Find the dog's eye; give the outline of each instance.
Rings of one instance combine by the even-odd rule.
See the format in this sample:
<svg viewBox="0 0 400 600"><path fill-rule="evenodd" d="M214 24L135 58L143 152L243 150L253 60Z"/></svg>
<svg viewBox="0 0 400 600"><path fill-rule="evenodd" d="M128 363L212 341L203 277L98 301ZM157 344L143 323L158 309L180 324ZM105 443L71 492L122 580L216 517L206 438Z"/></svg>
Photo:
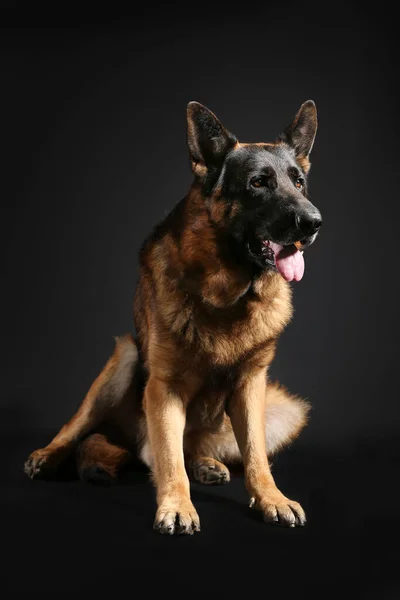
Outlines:
<svg viewBox="0 0 400 600"><path fill-rule="evenodd" d="M253 177L250 182L252 187L257 188L258 188L266 186L266 178L264 177Z"/></svg>
<svg viewBox="0 0 400 600"><path fill-rule="evenodd" d="M295 182L295 185L297 189L302 189L304 186L304 180L301 178L297 178Z"/></svg>

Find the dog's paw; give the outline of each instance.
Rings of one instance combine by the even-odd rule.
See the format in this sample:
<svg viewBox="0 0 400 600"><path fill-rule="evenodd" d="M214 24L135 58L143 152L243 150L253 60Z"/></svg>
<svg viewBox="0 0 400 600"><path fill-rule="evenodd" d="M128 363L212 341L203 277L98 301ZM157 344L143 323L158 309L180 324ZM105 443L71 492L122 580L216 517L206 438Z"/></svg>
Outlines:
<svg viewBox="0 0 400 600"><path fill-rule="evenodd" d="M271 490L267 490L260 498L252 497L250 503L250 508L255 508L261 511L265 522L290 527L303 526L307 523L305 513L300 504L287 498L276 488L272 488Z"/></svg>
<svg viewBox="0 0 400 600"><path fill-rule="evenodd" d="M204 484L222 484L230 482L230 474L228 468L223 463L211 458L200 458L192 461L192 470L194 479Z"/></svg>
<svg viewBox="0 0 400 600"><path fill-rule="evenodd" d="M33 452L25 463L24 466L24 471L31 479L40 478L45 478L55 471L59 465L60 461L60 454L45 448L43 449L39 449Z"/></svg>
<svg viewBox="0 0 400 600"><path fill-rule="evenodd" d="M196 532L200 532L200 520L196 510L190 500L187 500L183 502L172 503L170 502L160 505L157 511L154 523L154 529L163 534L176 535L184 534L185 535L191 535Z"/></svg>

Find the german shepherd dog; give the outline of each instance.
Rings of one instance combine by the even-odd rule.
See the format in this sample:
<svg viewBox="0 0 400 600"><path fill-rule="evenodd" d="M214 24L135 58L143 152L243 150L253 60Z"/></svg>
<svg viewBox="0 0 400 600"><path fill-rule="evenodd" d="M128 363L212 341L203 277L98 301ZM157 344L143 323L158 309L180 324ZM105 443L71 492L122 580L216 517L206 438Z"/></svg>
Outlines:
<svg viewBox="0 0 400 600"><path fill-rule="evenodd" d="M305 525L305 514L300 504L287 498L277 487L270 469L269 456L295 438L306 423L309 404L268 379L268 369L274 357L278 338L292 316L290 281L300 281L304 271L303 250L314 242L322 223L321 214L307 198L307 175L310 168L309 156L317 130L317 113L313 100L303 103L291 124L271 143L240 143L206 107L194 101L187 105L187 138L194 181L188 193L145 240L140 252L140 273L134 301L134 321L137 338L128 335L116 338L115 351L89 390L78 411L47 446L32 453L25 464L25 472L32 478L53 474L67 456L75 452L78 475L85 481L113 481L124 464L138 455L150 469L157 492L157 510L153 527L163 534L191 534L200 530L200 519L191 500L188 475L205 484L227 483L231 477L226 464L242 461L251 506L261 511L265 521L291 527Z"/></svg>

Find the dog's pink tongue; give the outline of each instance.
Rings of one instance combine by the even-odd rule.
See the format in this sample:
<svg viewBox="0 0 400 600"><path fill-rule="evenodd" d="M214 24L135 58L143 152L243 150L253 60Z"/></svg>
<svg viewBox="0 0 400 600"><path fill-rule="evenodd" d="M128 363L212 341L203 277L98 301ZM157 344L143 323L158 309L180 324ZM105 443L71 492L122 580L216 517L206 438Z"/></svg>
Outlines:
<svg viewBox="0 0 400 600"><path fill-rule="evenodd" d="M293 280L300 281L303 277L305 266L303 255L294 245L284 247L276 243L270 242L270 246L274 250L276 267L284 279L289 282Z"/></svg>

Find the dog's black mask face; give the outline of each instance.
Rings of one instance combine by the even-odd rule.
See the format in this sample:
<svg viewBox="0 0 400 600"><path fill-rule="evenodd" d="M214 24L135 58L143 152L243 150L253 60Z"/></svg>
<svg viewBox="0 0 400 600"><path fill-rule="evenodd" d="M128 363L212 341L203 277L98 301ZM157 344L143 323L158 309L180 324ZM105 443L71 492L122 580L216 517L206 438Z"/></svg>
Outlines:
<svg viewBox="0 0 400 600"><path fill-rule="evenodd" d="M303 250L314 242L322 222L321 213L307 198L307 176L310 166L309 157L314 141L317 128L316 108L311 100L302 105L293 122L278 138L274 144L240 144L235 137L227 131L210 111L198 103L190 103L188 107L188 142L194 173L208 202L211 218L216 215L215 222L232 240L236 248L236 254L264 268L277 269L287 281L302 279L304 268Z"/></svg>

